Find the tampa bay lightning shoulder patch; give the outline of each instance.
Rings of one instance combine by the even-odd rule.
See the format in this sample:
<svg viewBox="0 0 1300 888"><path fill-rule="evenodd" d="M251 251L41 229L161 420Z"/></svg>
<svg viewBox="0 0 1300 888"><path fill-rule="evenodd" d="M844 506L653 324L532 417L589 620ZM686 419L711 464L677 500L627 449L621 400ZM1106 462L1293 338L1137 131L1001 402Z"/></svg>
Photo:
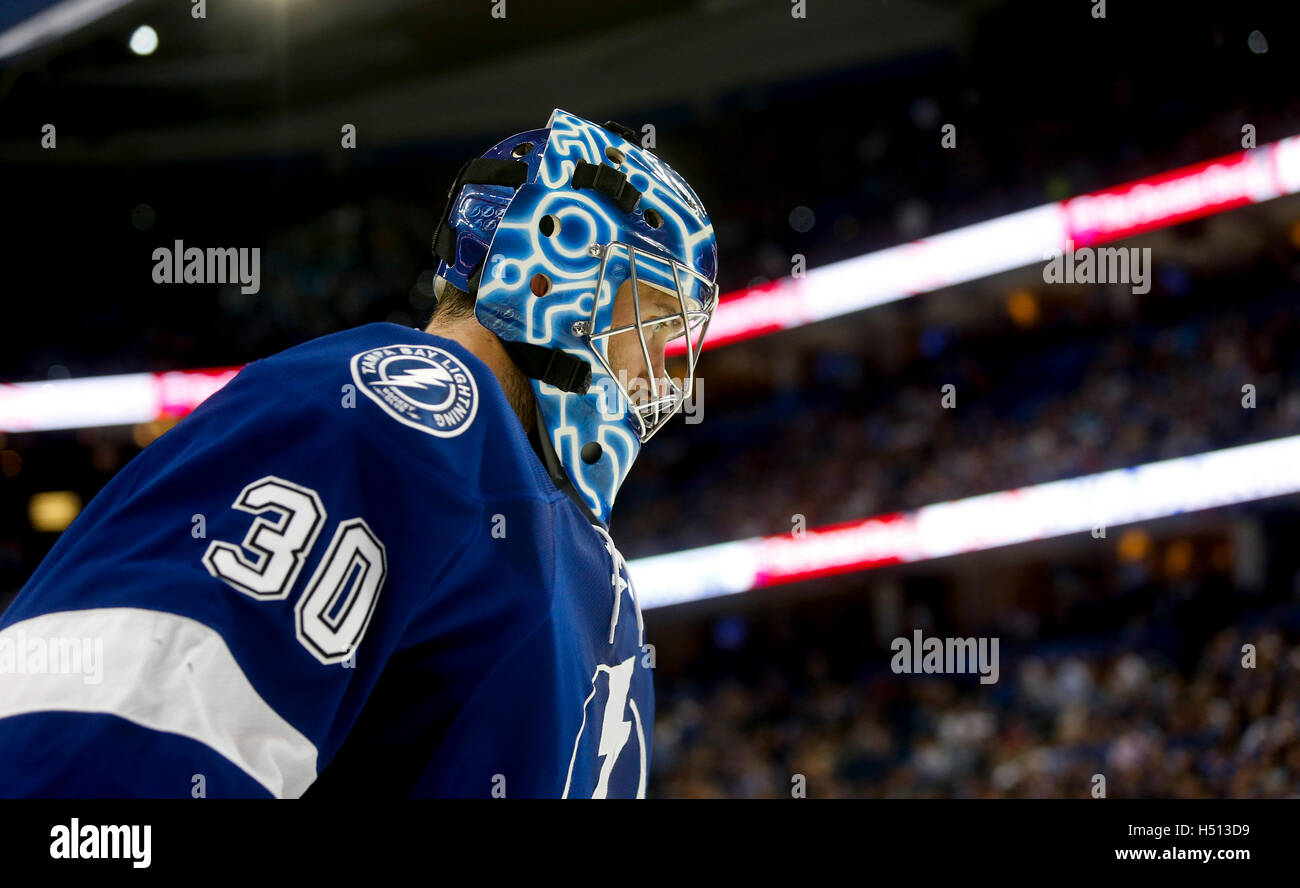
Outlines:
<svg viewBox="0 0 1300 888"><path fill-rule="evenodd" d="M465 431L475 418L478 405L478 394L475 379L463 362L454 354L435 346L395 344L366 350L353 356L351 360L352 377L360 389L394 419L437 437L454 437Z"/></svg>

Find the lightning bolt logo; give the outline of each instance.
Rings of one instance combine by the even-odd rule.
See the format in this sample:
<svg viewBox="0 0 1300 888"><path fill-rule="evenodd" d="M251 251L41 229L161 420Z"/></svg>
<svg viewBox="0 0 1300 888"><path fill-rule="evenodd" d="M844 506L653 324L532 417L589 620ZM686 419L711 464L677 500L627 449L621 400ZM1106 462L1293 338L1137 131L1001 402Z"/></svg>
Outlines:
<svg viewBox="0 0 1300 888"><path fill-rule="evenodd" d="M435 364L428 364L407 367L392 375L388 375L386 366L383 372L382 383L401 390L401 396L414 404L437 411L447 409L455 400L457 393L454 379L451 374L445 367ZM430 391L434 392L433 398L439 398L439 392L446 392L437 403L430 403L418 396L422 393Z"/></svg>
<svg viewBox="0 0 1300 888"><path fill-rule="evenodd" d="M631 657L614 667L600 667L609 671L609 686L598 750L598 756L603 758L600 774L593 798L606 798L608 790L608 780L613 767L630 736L633 723L624 717L635 660Z"/></svg>
<svg viewBox="0 0 1300 888"><path fill-rule="evenodd" d="M405 388L415 388L423 390L433 385L451 386L454 382L449 372L441 366L432 365L412 368L397 376L387 377L384 381L389 384Z"/></svg>

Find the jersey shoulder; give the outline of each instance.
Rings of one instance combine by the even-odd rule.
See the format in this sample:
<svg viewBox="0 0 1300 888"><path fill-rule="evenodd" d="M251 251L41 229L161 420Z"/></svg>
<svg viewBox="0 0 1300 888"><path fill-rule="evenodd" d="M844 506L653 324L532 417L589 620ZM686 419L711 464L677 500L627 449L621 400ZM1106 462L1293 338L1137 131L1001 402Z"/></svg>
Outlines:
<svg viewBox="0 0 1300 888"><path fill-rule="evenodd" d="M391 323L373 323L317 338L250 365L257 381L275 390L271 400L306 397L338 417L331 427L342 429L354 421L357 433L368 436L399 459L407 457L449 481L487 497L530 494L550 497L540 464L493 371L459 342Z"/></svg>

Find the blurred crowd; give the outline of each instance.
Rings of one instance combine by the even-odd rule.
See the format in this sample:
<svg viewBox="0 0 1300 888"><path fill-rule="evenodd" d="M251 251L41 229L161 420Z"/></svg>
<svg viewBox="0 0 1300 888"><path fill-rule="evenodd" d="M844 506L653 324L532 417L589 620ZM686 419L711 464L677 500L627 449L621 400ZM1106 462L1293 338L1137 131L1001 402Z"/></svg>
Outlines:
<svg viewBox="0 0 1300 888"><path fill-rule="evenodd" d="M888 652L854 678L838 679L829 675L823 650L807 637L802 670L782 670L774 665L754 682L730 678L658 691L651 797L790 797L800 774L808 797L962 797L975 798L1042 797L1085 798L1100 789L1107 797L1300 797L1300 611L1293 607L1267 621L1238 623L1214 634L1193 666L1184 669L1157 647L1058 645L1004 657L999 682L981 686L977 676L908 676L882 671ZM1242 649L1253 645L1253 664Z"/></svg>
<svg viewBox="0 0 1300 888"><path fill-rule="evenodd" d="M1300 433L1300 329L1295 306L1300 295L1292 285L1248 305L1227 307L1173 324L1146 322L1051 344L995 338L976 345L960 345L885 380L870 379L867 351L841 354L817 368L796 395L776 393L756 408L711 403L704 387L704 422L662 435L640 457L613 518L628 553L646 555L755 535L786 533L796 513L811 527L1255 441ZM955 407L943 407L943 385L955 385Z"/></svg>

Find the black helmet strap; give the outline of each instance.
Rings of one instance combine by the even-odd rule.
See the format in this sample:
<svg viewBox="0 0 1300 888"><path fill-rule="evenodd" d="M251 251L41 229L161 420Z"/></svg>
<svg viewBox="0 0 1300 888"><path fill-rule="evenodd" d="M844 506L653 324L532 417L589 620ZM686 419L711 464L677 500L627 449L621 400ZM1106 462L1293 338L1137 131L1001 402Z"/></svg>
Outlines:
<svg viewBox="0 0 1300 888"><path fill-rule="evenodd" d="M591 367L587 361L562 350L518 341L501 340L503 346L513 361L525 375L574 394L585 395L589 389L591 380Z"/></svg>

